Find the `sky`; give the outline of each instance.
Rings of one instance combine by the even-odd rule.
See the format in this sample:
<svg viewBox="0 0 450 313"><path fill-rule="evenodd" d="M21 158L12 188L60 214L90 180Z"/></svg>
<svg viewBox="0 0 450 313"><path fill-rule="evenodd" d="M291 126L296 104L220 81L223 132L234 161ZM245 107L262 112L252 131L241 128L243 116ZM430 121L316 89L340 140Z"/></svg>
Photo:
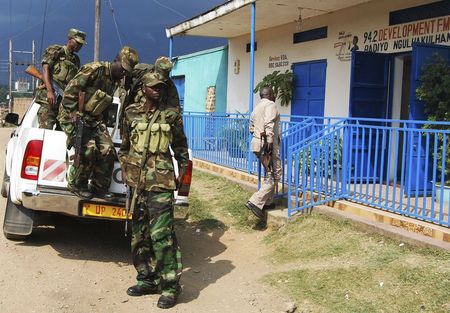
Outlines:
<svg viewBox="0 0 450 313"><path fill-rule="evenodd" d="M79 53L81 64L93 61L94 40L95 0L0 0L0 84L8 84L7 64L9 47L9 39L11 39L14 51L32 51L32 40L35 40L36 61L40 63L41 56L46 47L52 44L65 44L67 40L67 32L69 28L77 28L87 33L87 45L83 47ZM224 0L101 0L100 61L112 61L121 47L121 43L133 47L138 51L141 62L152 63L159 55L169 55L169 42L165 34L165 29L195 16L225 2ZM173 48L173 55L177 56L223 45L227 43L224 39L193 37L174 37ZM13 61L22 64L31 63L31 54L13 53ZM15 65L13 69L13 80L26 76L23 72L26 66Z"/></svg>

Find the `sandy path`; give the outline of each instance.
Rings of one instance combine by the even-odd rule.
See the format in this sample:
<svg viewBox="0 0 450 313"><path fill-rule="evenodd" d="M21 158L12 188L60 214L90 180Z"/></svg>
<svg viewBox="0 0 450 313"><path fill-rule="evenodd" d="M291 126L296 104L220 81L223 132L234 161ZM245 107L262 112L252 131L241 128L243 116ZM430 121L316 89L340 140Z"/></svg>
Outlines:
<svg viewBox="0 0 450 313"><path fill-rule="evenodd" d="M129 240L123 236L123 224L107 222L86 222L59 216L52 216L41 219L44 226L35 230L32 237L26 242L10 242L0 235L0 313L31 312L157 312L161 310L156 307L157 295L134 298L126 296L125 289L134 283L135 271L132 265L129 250ZM191 313L230 312L242 313L265 312L282 312L286 302L280 294L259 282L260 278L271 270L271 266L260 258L267 253L265 246L259 242L264 233L256 231L248 234L231 229L218 229L211 233L199 232L188 223L180 222L177 228L185 268L182 278L183 292L176 307L166 312L187 312ZM5 146L9 136L9 130L0 128L0 146ZM6 199L0 197L0 218L3 222ZM0 169L3 174L4 162L4 155L2 150Z"/></svg>

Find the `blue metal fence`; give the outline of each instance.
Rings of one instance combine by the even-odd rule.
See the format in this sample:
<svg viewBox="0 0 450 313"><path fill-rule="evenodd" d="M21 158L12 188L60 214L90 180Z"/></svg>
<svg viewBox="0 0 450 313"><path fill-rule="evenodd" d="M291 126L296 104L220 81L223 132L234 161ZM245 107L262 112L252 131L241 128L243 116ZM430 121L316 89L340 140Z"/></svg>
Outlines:
<svg viewBox="0 0 450 313"><path fill-rule="evenodd" d="M386 120L359 118L333 118L290 116L282 116L281 131L282 189L278 191L278 195L288 195L288 212L290 216L307 208L341 199L348 200L449 227L450 201L450 188L446 187L450 182L450 123L440 122ZM256 159L249 151L248 114L213 114L186 112L184 118L186 132L194 157L225 166L253 173L258 173L258 164Z"/></svg>

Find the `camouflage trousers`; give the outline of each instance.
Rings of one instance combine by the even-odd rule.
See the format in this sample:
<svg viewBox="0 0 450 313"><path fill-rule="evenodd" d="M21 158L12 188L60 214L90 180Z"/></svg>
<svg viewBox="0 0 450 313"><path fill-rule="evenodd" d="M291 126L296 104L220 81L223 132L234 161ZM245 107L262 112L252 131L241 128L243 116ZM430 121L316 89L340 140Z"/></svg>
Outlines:
<svg viewBox="0 0 450 313"><path fill-rule="evenodd" d="M40 105L40 107L37 114L38 114L38 118L39 128L48 129L53 129L54 125L56 124L58 128L58 123L57 119L59 103L61 99L59 98L58 97L58 102L53 106L49 105L46 100L45 102L42 101L37 101Z"/></svg>
<svg viewBox="0 0 450 313"><path fill-rule="evenodd" d="M150 192L144 191L142 195L138 198L137 204L133 212L131 250L132 251L133 263L137 271L137 277L138 285L147 286L153 285L160 286L163 295L172 295L176 293L179 286L179 281L182 271L181 252L178 245L174 229L173 204L173 192Z"/></svg>
<svg viewBox="0 0 450 313"><path fill-rule="evenodd" d="M67 178L69 187L74 187L78 189L84 190L87 188L88 180L91 179L90 183L93 188L99 191L107 191L110 185L114 164L115 155L113 143L105 125L99 125L99 126L91 129L87 128L84 129L80 159L80 164L78 168L73 165L69 166Z"/></svg>

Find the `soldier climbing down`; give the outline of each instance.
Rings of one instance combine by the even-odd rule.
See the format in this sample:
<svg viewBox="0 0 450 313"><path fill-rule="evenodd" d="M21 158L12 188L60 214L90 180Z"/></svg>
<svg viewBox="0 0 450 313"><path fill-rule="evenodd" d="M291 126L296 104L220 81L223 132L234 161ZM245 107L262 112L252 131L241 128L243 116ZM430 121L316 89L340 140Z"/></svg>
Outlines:
<svg viewBox="0 0 450 313"><path fill-rule="evenodd" d="M105 113L113 101L113 95L118 86L119 82L126 74L130 74L133 68L138 62L138 53L130 47L123 47L113 62L92 62L82 67L78 73L69 83L66 88L58 117L61 127L67 136L67 148L75 147L75 152L79 159L79 164L74 164L69 167L67 177L68 187L72 192L80 197L88 199L94 196L108 199L114 197L108 190L111 182L111 178L114 165L115 153L113 144L107 129ZM81 99L86 99L85 105ZM90 182L88 187L89 178Z"/></svg>

